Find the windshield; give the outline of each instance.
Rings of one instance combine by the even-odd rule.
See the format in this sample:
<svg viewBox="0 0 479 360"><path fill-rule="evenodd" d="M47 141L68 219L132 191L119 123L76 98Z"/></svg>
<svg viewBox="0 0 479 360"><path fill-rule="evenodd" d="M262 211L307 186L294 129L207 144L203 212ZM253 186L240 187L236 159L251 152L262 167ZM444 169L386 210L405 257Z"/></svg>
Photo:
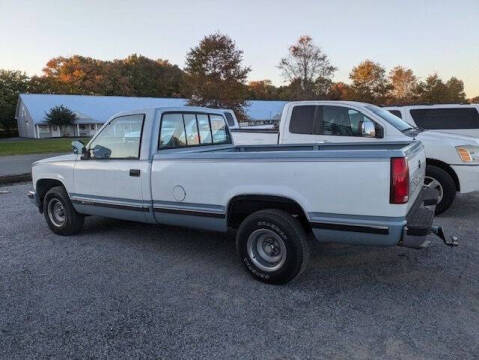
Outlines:
<svg viewBox="0 0 479 360"><path fill-rule="evenodd" d="M366 108L374 113L386 121L397 129L402 132L413 128L412 126L403 120L384 109L377 106L371 105L366 105Z"/></svg>

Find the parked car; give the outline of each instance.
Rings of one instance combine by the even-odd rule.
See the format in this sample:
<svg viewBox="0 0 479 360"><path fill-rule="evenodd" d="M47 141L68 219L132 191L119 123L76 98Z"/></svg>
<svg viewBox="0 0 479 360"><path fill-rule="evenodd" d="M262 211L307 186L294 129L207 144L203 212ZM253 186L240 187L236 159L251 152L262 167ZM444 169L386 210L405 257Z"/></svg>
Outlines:
<svg viewBox="0 0 479 360"><path fill-rule="evenodd" d="M285 104L279 126L279 131L271 129L262 131L250 129L233 129L232 133L236 144L283 144L325 142L367 142L374 141L378 142L405 141L413 139L419 140L425 145L426 158L426 170L425 185L438 191L439 195L439 203L436 208L436 214L442 213L450 207L455 197L456 192L467 193L479 190L479 138L450 134L441 132L425 131L403 120L384 109L371 104L343 101L304 101Z"/></svg>
<svg viewBox="0 0 479 360"><path fill-rule="evenodd" d="M468 105L458 104L438 104L436 105L418 105L404 106L384 107L389 111L400 118L414 126L427 130L444 132L474 137L479 138L479 105L475 104Z"/></svg>
<svg viewBox="0 0 479 360"><path fill-rule="evenodd" d="M423 189L426 162L423 144L410 138L402 142L295 145L239 146L233 144L223 111L203 108L184 107L180 108L161 108L121 113L113 117L86 146L74 141L74 154L50 158L33 163L32 174L34 190L29 195L43 214L50 229L59 235L71 235L81 230L86 215L96 215L141 222L166 224L225 232L230 228L237 229L236 244L240 259L246 268L255 278L268 283L284 283L296 277L306 266L309 256L308 233L320 241L385 246L399 245L416 248L427 246L426 235L432 231L441 235L441 230L433 225L433 209L438 198L436 192ZM142 136L125 138L125 134L139 130Z"/></svg>

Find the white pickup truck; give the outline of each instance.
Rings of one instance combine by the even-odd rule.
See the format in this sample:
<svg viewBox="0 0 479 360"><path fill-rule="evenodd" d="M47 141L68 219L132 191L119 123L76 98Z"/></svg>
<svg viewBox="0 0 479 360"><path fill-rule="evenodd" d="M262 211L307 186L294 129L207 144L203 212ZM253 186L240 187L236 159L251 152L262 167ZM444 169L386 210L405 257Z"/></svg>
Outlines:
<svg viewBox="0 0 479 360"><path fill-rule="evenodd" d="M230 228L237 229L236 244L241 261L254 277L267 283L284 283L294 278L304 269L308 259L308 234L320 241L385 246L399 245L416 248L424 247L429 241L425 238L431 231L438 234L449 245L456 244L446 240L440 228L433 226L433 214L437 193L423 189L425 166L425 155L422 143L411 140L400 142L297 145L237 146L233 144L223 111L205 108L184 107L180 108L162 108L120 113L109 120L86 146L79 142L73 142L75 153L34 162L32 173L34 191L28 195L44 215L50 230L61 235L71 235L81 230L86 214L151 223L157 223L226 232Z"/></svg>
<svg viewBox="0 0 479 360"><path fill-rule="evenodd" d="M464 193L479 191L479 138L431 131L424 131L402 120L385 109L370 104L344 101L305 101L287 103L283 110L279 126L279 131L274 129L262 130L236 128L231 130L236 145L254 144L282 144L328 142L381 142L419 140L424 144L427 164L426 170L425 185L438 191L439 195L439 202L436 208L436 214L442 213L450 207L457 192Z"/></svg>

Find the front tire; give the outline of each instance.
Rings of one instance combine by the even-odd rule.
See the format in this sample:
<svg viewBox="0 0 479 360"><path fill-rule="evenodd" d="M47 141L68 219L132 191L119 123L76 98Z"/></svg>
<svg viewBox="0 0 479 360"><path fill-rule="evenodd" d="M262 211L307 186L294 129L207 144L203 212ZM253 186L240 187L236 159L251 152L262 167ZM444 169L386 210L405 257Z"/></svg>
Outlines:
<svg viewBox="0 0 479 360"><path fill-rule="evenodd" d="M259 210L248 216L241 224L237 232L236 241L237 252L243 264L251 275L256 279L266 283L275 284L284 284L290 281L303 272L309 261L309 246L305 232L299 221L284 211L275 209Z"/></svg>
<svg viewBox="0 0 479 360"><path fill-rule="evenodd" d="M54 233L65 236L77 233L81 230L84 222L84 217L75 211L66 191L61 185L50 189L46 194L43 201L43 212L47 223L49 227Z"/></svg>
<svg viewBox="0 0 479 360"><path fill-rule="evenodd" d="M435 213L440 214L447 210L452 204L455 198L456 194L456 188L455 183L451 175L444 170L436 166L432 165L428 165L426 169L425 185L438 191L439 195L439 201L436 207Z"/></svg>

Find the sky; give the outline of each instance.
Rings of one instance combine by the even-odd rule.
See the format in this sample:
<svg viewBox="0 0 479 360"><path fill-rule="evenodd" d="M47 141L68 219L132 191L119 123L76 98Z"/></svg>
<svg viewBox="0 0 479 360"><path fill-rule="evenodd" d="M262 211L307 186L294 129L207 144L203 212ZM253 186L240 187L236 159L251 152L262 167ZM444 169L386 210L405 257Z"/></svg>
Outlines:
<svg viewBox="0 0 479 360"><path fill-rule="evenodd" d="M335 81L347 81L351 68L367 58L379 63L388 71L398 64L411 68L421 80L435 71L445 81L453 75L464 81L467 97L479 96L479 0L373 0L340 1L276 0L196 1L128 0L103 1L49 0L30 1L20 0L0 0L0 68L21 70L30 75L39 74L49 58L76 54L109 60L135 53L152 58L161 58L183 67L186 53L206 35L219 31L228 34L244 52L244 64L252 68L249 80L271 79L276 86L284 83L278 65L281 58L287 55L288 47L304 34L310 35L338 69L334 77Z"/></svg>

